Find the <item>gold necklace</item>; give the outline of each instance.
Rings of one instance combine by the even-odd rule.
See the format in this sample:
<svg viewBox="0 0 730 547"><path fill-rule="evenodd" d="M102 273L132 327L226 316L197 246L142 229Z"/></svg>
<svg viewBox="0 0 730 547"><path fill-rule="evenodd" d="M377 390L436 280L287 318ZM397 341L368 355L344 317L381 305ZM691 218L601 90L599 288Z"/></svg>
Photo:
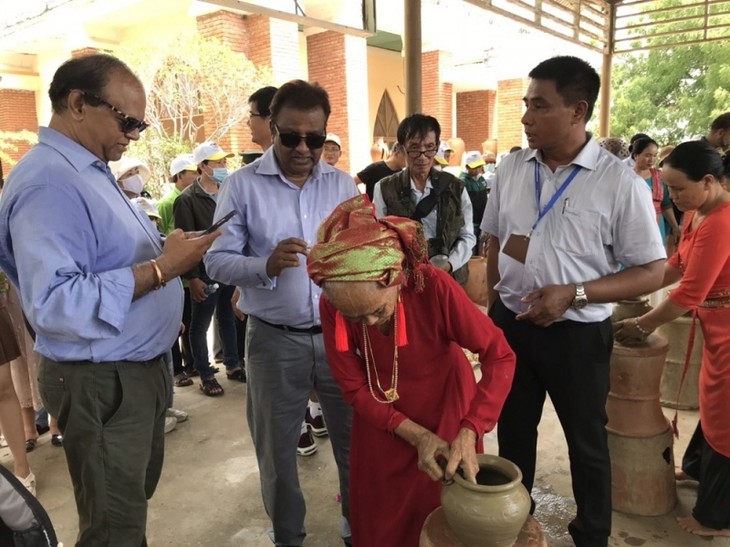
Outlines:
<svg viewBox="0 0 730 547"><path fill-rule="evenodd" d="M393 368L391 378L391 385L390 389L384 390L381 386L372 350L372 346L366 326L364 322L362 324L364 349L368 386L371 394L375 401L382 404L391 404L397 401L399 397L397 390L398 376L398 370L397 317L397 313L394 313L393 326L394 347ZM371 361L376 380L377 388L384 396L385 400L379 398L375 393L373 387L370 369L370 365Z"/></svg>

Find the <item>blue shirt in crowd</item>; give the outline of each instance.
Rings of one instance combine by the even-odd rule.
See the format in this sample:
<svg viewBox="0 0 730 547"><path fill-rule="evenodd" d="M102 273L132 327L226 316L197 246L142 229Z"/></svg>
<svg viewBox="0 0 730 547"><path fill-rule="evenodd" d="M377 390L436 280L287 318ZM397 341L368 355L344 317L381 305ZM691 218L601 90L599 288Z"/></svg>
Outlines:
<svg viewBox="0 0 730 547"><path fill-rule="evenodd" d="M320 289L310 281L306 268L306 257L301 254L299 266L284 269L278 277L271 279L266 275L266 263L279 242L292 237L304 239L309 247L316 243L317 229L321 222L342 202L359 194L353 178L321 161L316 164L309 178L301 188L288 181L280 169L271 146L258 161L239 169L225 179L218 196L215 221L234 209L237 214L222 227L223 235L216 240L204 258L207 273L215 280L241 287L241 296L238 305L243 312L275 324L282 324L297 328L306 328L320 324L319 309Z"/></svg>
<svg viewBox="0 0 730 547"><path fill-rule="evenodd" d="M162 251L159 233L122 193L107 165L81 145L51 128L40 128L39 143L11 170L0 202L0 267L20 290L24 310L37 335L36 351L56 361L90 360L95 362L125 360L140 361L151 359L169 350L179 331L182 308L182 286L179 279L171 280L166 286L132 301L135 283L131 266L157 257Z"/></svg>

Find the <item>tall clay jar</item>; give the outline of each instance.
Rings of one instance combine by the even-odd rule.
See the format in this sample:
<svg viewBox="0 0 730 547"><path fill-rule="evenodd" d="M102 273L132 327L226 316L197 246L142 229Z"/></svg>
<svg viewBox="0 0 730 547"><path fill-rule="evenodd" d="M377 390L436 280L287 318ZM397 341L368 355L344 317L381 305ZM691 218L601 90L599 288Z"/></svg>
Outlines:
<svg viewBox="0 0 730 547"><path fill-rule="evenodd" d="M452 484L443 487L441 499L443 511L450 528L459 540L467 547L512 547L516 540L528 516L531 502L530 497L522 483L522 474L518 467L507 459L492 455L481 454L477 456L480 471L477 478L478 484L470 483L457 474Z"/></svg>

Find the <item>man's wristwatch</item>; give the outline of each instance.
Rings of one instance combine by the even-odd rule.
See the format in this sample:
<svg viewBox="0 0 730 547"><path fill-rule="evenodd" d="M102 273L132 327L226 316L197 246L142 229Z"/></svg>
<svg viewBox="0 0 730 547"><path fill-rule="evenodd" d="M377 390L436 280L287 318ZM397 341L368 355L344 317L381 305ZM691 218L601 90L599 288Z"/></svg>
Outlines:
<svg viewBox="0 0 730 547"><path fill-rule="evenodd" d="M575 285L576 287L575 296L572 303L572 307L577 310L583 309L588 303L583 283L576 283Z"/></svg>

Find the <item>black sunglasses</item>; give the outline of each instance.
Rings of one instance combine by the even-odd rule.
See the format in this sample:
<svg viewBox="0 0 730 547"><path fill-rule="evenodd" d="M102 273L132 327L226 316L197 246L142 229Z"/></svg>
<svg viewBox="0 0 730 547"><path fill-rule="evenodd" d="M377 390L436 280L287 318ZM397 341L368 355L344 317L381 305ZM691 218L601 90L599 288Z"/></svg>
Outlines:
<svg viewBox="0 0 730 547"><path fill-rule="evenodd" d="M121 131L125 134L130 133L137 130L141 133L150 125L146 122L127 115L123 112L111 104L100 97L89 92L83 92L85 96L92 98L97 104L91 106L97 106L100 104L110 108L113 112L121 117Z"/></svg>
<svg viewBox="0 0 730 547"><path fill-rule="evenodd" d="M323 147L326 140L326 135L316 135L308 134L304 136L297 133L282 133L276 124L274 125L282 145L288 148L295 148L300 144L301 140L305 140L306 146L310 149L319 149Z"/></svg>

